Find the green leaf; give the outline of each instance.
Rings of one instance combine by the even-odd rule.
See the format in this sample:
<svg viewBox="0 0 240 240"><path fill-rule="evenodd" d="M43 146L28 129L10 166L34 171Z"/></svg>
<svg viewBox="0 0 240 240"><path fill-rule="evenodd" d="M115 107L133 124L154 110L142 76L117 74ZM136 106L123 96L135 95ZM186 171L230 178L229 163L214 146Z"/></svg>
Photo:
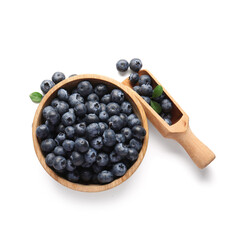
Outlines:
<svg viewBox="0 0 240 240"><path fill-rule="evenodd" d="M162 111L162 108L160 104L156 102L151 100L151 106L159 115Z"/></svg>
<svg viewBox="0 0 240 240"><path fill-rule="evenodd" d="M31 100L35 103L40 103L40 101L41 101L43 97L41 93L37 92L34 92L31 94L30 95Z"/></svg>
<svg viewBox="0 0 240 240"><path fill-rule="evenodd" d="M163 89L161 85L157 85L154 89L152 97L155 98L156 98L162 95L163 91Z"/></svg>

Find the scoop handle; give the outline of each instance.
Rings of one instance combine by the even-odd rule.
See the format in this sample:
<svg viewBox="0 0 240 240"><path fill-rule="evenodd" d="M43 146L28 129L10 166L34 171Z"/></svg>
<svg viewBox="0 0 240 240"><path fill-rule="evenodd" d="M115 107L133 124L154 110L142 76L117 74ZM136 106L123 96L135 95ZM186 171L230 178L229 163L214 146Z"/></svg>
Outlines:
<svg viewBox="0 0 240 240"><path fill-rule="evenodd" d="M195 136L189 127L188 127L186 131L181 133L176 134L173 138L180 144L181 144L193 161L199 168L203 169L215 159L215 154L204 144Z"/></svg>

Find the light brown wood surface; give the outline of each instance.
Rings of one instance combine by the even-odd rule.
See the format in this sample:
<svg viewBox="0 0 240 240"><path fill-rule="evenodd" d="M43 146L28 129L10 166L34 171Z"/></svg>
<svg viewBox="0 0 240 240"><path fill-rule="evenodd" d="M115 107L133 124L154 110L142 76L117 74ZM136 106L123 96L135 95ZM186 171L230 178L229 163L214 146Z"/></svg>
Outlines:
<svg viewBox="0 0 240 240"><path fill-rule="evenodd" d="M154 111L150 105L139 95L135 91L134 93L138 99L141 103L144 109L148 119L150 120L155 127L164 137L173 139L180 143L189 155L195 164L201 169L205 167L212 162L215 158L215 154L204 144L193 134L189 126L189 117L167 91L148 70L141 70L139 73L140 76L145 74L150 75L153 81L153 87L160 85L162 86L164 91L168 97L173 103L172 116L172 121L173 125L169 126L158 113ZM128 78L123 81L123 84L127 86L132 89L133 87L130 82Z"/></svg>
<svg viewBox="0 0 240 240"><path fill-rule="evenodd" d="M122 84L110 78L103 76L92 74L87 74L83 75L78 75L67 79L61 82L55 86L44 96L37 109L35 115L33 122L32 129L32 134L35 151L38 158L41 164L48 174L57 181L63 185L70 188L74 190L86 192L97 192L107 190L119 185L130 177L134 173L141 163L143 159L147 149L149 133L148 128L147 119L144 111L142 106L136 97L132 90L126 87ZM133 165L126 173L123 177L119 178L108 184L102 185L95 185L93 184L89 185L85 185L77 183L73 183L57 175L52 169L47 166L45 162L45 158L41 151L39 142L36 135L36 129L42 122L42 111L45 106L49 105L53 98L57 96L57 91L61 88L72 89L78 85L79 81L89 80L92 84L103 83L107 85L111 89L118 88L124 91L126 99L132 104L134 113L138 116L142 123L142 126L146 129L146 134L141 151L137 160Z"/></svg>

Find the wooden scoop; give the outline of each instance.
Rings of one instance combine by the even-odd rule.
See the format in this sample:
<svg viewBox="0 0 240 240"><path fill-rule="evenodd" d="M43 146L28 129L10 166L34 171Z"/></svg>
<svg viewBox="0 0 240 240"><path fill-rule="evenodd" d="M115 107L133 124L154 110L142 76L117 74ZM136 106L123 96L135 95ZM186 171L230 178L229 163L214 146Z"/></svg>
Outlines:
<svg viewBox="0 0 240 240"><path fill-rule="evenodd" d="M168 125L158 113L154 111L152 107L139 95L134 91L132 92L137 96L143 107L148 118L155 127L164 137L173 139L180 143L189 155L195 164L200 168L205 168L209 164L215 159L215 154L204 144L193 134L189 126L189 118L188 116L171 96L163 87L163 89L167 97L171 100L173 104L172 115L172 126ZM145 70L141 70L139 73L140 76L146 74L152 78L152 82L153 88L159 85L163 86L157 80L149 71ZM127 86L132 89L133 87L130 82L128 78L123 81L123 84Z"/></svg>

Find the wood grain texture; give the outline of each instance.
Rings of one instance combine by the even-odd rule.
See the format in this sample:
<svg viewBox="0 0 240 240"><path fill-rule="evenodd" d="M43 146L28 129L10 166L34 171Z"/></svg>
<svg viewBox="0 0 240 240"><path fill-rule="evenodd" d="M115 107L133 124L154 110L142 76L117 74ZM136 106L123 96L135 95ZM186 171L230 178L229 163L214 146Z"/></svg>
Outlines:
<svg viewBox="0 0 240 240"><path fill-rule="evenodd" d="M140 76L145 74L150 75L153 81L153 87L160 85L162 86L165 93L172 102L173 104L172 116L172 120L173 124L169 126L158 113L154 111L150 105L139 95L135 91L134 93L138 99L141 103L144 109L148 119L150 120L155 127L164 137L173 139L179 142L183 147L197 166L202 169L212 162L215 158L215 154L194 135L190 129L189 124L189 118L188 116L168 92L148 70L141 70L139 73ZM123 81L123 84L127 86L132 89L133 87L130 82L128 78Z"/></svg>
<svg viewBox="0 0 240 240"><path fill-rule="evenodd" d="M85 192L98 192L110 189L120 184L125 181L134 173L141 163L147 150L149 133L148 128L147 119L144 111L140 103L136 97L133 93L133 91L126 87L122 84L110 78L103 76L92 74L85 74L83 75L78 75L67 79L61 82L55 86L44 96L37 109L35 115L33 122L32 129L32 134L35 151L38 158L41 164L48 174L58 182L65 186L74 190ZM126 99L132 104L134 113L138 116L142 123L142 124L146 131L146 135L143 144L143 146L140 152L137 161L133 165L126 173L123 177L119 178L108 184L102 185L93 185L95 184L85 185L77 183L73 183L57 175L52 169L47 166L45 162L45 158L41 151L39 142L36 135L36 129L42 122L42 111L45 106L49 105L52 99L57 96L57 92L60 88L64 88L70 90L77 86L78 82L88 80L93 84L101 83L106 84L110 89L117 88L121 89L125 94Z"/></svg>

